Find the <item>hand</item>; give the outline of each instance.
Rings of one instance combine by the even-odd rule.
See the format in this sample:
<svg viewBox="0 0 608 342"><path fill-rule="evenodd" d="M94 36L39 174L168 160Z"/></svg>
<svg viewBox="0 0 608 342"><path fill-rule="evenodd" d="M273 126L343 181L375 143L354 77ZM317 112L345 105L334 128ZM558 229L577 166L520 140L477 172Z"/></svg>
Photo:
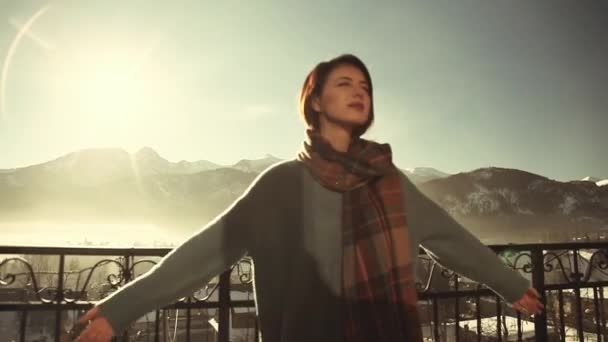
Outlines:
<svg viewBox="0 0 608 342"><path fill-rule="evenodd" d="M530 287L522 297L518 300L512 304L513 308L521 312L525 313L540 314L544 305L540 302L541 297L535 288Z"/></svg>
<svg viewBox="0 0 608 342"><path fill-rule="evenodd" d="M77 324L85 324L90 321L88 325L79 336L76 341L79 342L109 342L114 334L114 332L111 326L105 317L103 317L98 307L95 306L82 316L79 320Z"/></svg>

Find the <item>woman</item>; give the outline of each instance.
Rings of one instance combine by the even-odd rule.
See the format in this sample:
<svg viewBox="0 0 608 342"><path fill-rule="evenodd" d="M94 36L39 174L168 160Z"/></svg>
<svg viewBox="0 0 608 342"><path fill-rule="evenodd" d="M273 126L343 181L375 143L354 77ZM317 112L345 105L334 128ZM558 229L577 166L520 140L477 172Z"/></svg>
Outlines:
<svg viewBox="0 0 608 342"><path fill-rule="evenodd" d="M77 341L107 341L131 322L144 314L189 294L248 254L253 258L255 267L254 292L263 341L423 341L417 307L417 294L414 285L419 245L424 247L436 261L462 275L484 284L521 312L540 313L542 306L539 295L519 273L509 268L491 251L433 202L423 195L392 162L390 146L360 138L374 121L372 81L366 66L354 55L343 55L317 65L306 78L300 96L300 111L308 128L302 150L295 159L275 164L264 171L232 206L166 256L152 270L100 302L82 317L80 322L91 321Z"/></svg>

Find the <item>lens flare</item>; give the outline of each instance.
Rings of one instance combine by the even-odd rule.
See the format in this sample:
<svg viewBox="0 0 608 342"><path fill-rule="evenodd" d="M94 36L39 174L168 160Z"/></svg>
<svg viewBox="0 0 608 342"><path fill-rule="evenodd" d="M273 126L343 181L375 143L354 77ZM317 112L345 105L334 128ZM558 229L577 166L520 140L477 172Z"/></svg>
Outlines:
<svg viewBox="0 0 608 342"><path fill-rule="evenodd" d="M21 39L31 27L52 5L46 5L40 9L32 15L18 32L11 43L5 57L0 76L0 123L4 121L6 109L6 84L8 72L10 65L11 60L14 54Z"/></svg>

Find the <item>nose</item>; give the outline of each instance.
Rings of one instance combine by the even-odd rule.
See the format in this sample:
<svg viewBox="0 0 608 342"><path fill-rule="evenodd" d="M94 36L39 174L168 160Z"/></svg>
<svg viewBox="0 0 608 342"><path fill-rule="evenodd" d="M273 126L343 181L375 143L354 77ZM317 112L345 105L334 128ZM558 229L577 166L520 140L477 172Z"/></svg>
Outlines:
<svg viewBox="0 0 608 342"><path fill-rule="evenodd" d="M361 88L357 88L355 91L355 96L357 96L362 100L364 97L366 93L366 91L365 90Z"/></svg>

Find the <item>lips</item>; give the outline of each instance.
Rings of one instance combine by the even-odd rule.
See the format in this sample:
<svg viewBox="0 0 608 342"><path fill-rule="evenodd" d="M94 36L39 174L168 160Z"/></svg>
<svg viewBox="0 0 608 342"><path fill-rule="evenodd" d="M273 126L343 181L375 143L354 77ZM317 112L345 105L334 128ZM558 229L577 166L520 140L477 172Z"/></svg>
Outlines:
<svg viewBox="0 0 608 342"><path fill-rule="evenodd" d="M362 103L351 103L353 104L349 104L349 107L357 109L361 111L365 108L364 107Z"/></svg>

